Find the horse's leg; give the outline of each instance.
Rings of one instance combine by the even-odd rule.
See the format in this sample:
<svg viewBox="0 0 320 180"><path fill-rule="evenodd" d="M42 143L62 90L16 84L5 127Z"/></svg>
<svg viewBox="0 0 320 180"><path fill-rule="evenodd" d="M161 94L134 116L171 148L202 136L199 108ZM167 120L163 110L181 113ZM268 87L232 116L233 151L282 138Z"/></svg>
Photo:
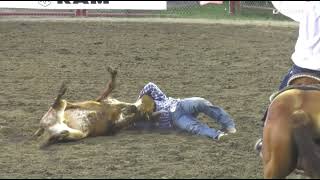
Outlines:
<svg viewBox="0 0 320 180"><path fill-rule="evenodd" d="M285 112L286 110L280 107L276 107L280 109L274 111L279 112L280 113L275 113L270 109L267 119L268 123L266 125L264 129L263 140L263 151L264 173L264 178L270 179L271 178L284 178L290 174L296 167L297 159L292 137L291 128L288 123L290 121L288 113Z"/></svg>

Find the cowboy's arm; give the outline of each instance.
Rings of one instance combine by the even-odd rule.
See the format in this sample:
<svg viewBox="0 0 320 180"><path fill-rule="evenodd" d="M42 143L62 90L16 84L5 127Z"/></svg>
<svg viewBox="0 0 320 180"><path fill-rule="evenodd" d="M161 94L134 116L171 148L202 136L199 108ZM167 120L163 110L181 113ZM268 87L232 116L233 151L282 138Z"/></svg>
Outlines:
<svg viewBox="0 0 320 180"><path fill-rule="evenodd" d="M157 112L153 112L151 115L151 120L156 122L157 121L158 121L161 115L161 111L155 111Z"/></svg>
<svg viewBox="0 0 320 180"><path fill-rule="evenodd" d="M156 123L158 128L163 129L171 128L172 127L171 122L171 117L170 112L165 110L161 110L161 111L154 112L152 115L151 121L152 119L153 123Z"/></svg>
<svg viewBox="0 0 320 180"><path fill-rule="evenodd" d="M167 98L165 94L160 90L160 88L153 83L151 82L149 82L149 83L145 85L143 89L141 90L139 94L138 99L142 97L143 95L147 95L151 96L152 99L159 101L165 100Z"/></svg>

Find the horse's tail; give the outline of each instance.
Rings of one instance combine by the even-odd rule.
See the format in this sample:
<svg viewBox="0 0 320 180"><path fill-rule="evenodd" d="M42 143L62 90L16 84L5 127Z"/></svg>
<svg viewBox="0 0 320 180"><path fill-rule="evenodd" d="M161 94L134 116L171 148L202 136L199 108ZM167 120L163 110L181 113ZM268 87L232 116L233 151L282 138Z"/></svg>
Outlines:
<svg viewBox="0 0 320 180"><path fill-rule="evenodd" d="M312 123L311 118L308 114L301 110L297 111L293 114L292 118L294 125L293 135L297 150L299 162L302 164L299 164L306 174L314 178L320 178L320 146L315 142L313 137L312 134Z"/></svg>

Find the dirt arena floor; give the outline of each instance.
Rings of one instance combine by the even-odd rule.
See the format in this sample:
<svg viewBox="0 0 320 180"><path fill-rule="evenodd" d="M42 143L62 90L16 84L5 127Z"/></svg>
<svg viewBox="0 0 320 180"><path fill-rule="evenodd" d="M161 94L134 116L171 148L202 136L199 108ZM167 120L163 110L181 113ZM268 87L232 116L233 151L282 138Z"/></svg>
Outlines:
<svg viewBox="0 0 320 180"><path fill-rule="evenodd" d="M262 162L253 149L254 142L261 136L262 129L260 120L268 103L268 98L277 88L281 79L291 65L290 57L294 47L298 31L296 27L219 24L200 24L133 22L93 22L0 21L0 110L0 178L262 178ZM204 137L194 136L181 132L137 131L127 130L111 136L89 138L76 142L56 144L45 150L38 149L41 139L34 140L30 138L37 128L41 117L48 109L56 95L62 80L67 80L69 88L64 98L72 102L93 99L101 92L110 77L106 71L108 65L116 66L119 62L123 63L119 73L117 88L112 96L122 101L134 102L144 84L151 81L159 85L167 95L180 98L194 96L203 97L224 108L235 120L238 132L225 141L217 142ZM214 128L219 126L202 114L199 118ZM293 173L290 178L301 178L301 176Z"/></svg>

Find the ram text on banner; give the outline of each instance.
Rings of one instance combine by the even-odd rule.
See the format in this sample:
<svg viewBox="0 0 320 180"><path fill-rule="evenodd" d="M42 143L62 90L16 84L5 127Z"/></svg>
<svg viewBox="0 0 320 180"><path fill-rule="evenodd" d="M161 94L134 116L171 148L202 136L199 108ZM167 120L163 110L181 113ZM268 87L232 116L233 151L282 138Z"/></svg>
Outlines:
<svg viewBox="0 0 320 180"><path fill-rule="evenodd" d="M115 9L142 10L166 10L167 8L167 2L165 1L0 1L0 8L13 8L36 9Z"/></svg>

